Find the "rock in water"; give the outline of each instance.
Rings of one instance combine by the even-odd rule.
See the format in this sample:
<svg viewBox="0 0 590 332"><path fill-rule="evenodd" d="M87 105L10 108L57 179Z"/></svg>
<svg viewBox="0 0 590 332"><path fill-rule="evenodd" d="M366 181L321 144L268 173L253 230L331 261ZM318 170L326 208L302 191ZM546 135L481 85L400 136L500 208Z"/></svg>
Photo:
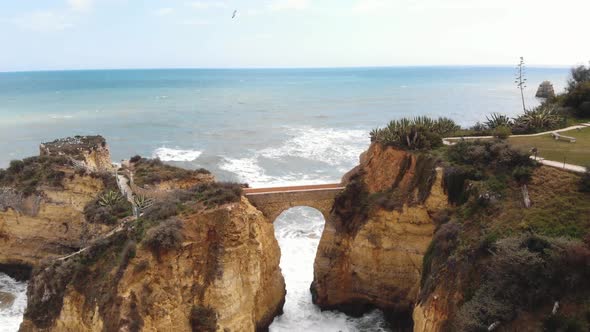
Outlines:
<svg viewBox="0 0 590 332"><path fill-rule="evenodd" d="M550 81L543 81L539 86L535 96L538 98L551 98L555 97L555 94L553 86Z"/></svg>
<svg viewBox="0 0 590 332"><path fill-rule="evenodd" d="M15 297L13 294L5 292L0 291L0 309L4 309L9 308L13 305L15 298Z"/></svg>

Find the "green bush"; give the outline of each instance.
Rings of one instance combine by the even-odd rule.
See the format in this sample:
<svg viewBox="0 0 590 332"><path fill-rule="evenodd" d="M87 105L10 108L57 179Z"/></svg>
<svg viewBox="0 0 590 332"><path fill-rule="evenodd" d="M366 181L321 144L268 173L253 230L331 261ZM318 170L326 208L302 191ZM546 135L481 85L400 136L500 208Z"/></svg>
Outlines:
<svg viewBox="0 0 590 332"><path fill-rule="evenodd" d="M557 106L554 104L546 104L533 109L525 111L523 114L514 119L514 122L512 126L512 132L516 134L525 134L546 131L558 128L562 122L562 118L557 110Z"/></svg>
<svg viewBox="0 0 590 332"><path fill-rule="evenodd" d="M497 113L493 113L489 115L491 116L486 116L486 120L485 125L488 129L495 129L499 127L511 127L512 125L512 120L507 116Z"/></svg>
<svg viewBox="0 0 590 332"><path fill-rule="evenodd" d="M160 159L148 159L142 158L136 159L140 156L135 156L131 159L136 161L132 162L134 169L134 181L136 185L140 186L157 184L165 181L189 179L199 174L210 174L210 172L204 169L189 170L165 164Z"/></svg>
<svg viewBox="0 0 590 332"><path fill-rule="evenodd" d="M148 230L142 242L155 254L159 257L161 254L171 250L180 248L183 240L182 227L182 223L179 219L171 218L162 222L158 225Z"/></svg>
<svg viewBox="0 0 590 332"><path fill-rule="evenodd" d="M442 146L442 137L447 136L461 128L448 118L439 118L435 120L427 117L417 117L412 119L404 118L392 121L384 128L373 129L370 134L371 141L404 149L413 150L425 150L437 147Z"/></svg>
<svg viewBox="0 0 590 332"><path fill-rule="evenodd" d="M533 171L531 167L523 166L518 166L513 170L512 174L513 178L520 184L525 184L531 181Z"/></svg>
<svg viewBox="0 0 590 332"><path fill-rule="evenodd" d="M85 220L90 223L96 223L110 225L114 225L121 219L132 215L132 207L130 203L119 194L119 196L114 196L111 190L106 190L92 201L87 204L84 209ZM118 197L118 199L111 198L113 197Z"/></svg>
<svg viewBox="0 0 590 332"><path fill-rule="evenodd" d="M530 158L530 154L513 148L506 142L502 141L489 141L491 140L482 141L478 140L472 141L463 140L448 148L446 154L449 161L459 165L471 165L481 169L511 169L518 166L533 166L534 162Z"/></svg>
<svg viewBox="0 0 590 332"><path fill-rule="evenodd" d="M200 184L190 189L189 192L193 194L197 201L203 203L208 207L212 207L230 203L234 203L240 201L243 190L241 185L236 183L222 182L214 182L210 183Z"/></svg>
<svg viewBox="0 0 590 332"><path fill-rule="evenodd" d="M61 187L66 174L58 168L63 167L67 167L71 166L71 162L67 158L60 156L41 156L39 157L32 157L21 160L15 160L11 161L9 167L5 170L0 170L0 187L13 187L22 193L26 196L36 193L39 186L44 185L54 187Z"/></svg>
<svg viewBox="0 0 590 332"><path fill-rule="evenodd" d="M537 308L540 303L551 303L568 292L587 292L590 287L586 281L590 274L590 250L579 242L560 239L542 237L534 235L529 235L507 238L496 242L491 249L494 253L489 261L476 290L473 296L461 306L455 320L455 327L460 331L474 331L485 330L494 321L508 322L513 320L518 312Z"/></svg>
<svg viewBox="0 0 590 332"><path fill-rule="evenodd" d="M512 134L511 129L510 127L506 126L499 126L493 129L493 135L495 138L502 139L506 139Z"/></svg>

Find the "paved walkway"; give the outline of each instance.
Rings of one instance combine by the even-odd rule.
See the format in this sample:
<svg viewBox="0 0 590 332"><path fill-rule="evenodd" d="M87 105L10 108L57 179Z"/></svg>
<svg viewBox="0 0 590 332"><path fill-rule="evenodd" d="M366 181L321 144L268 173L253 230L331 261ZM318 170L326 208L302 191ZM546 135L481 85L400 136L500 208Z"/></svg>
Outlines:
<svg viewBox="0 0 590 332"><path fill-rule="evenodd" d="M536 160L540 163L544 165L569 171L575 172L578 173L582 173L586 172L586 167L570 164L569 164L557 161L547 160L543 158L538 157ZM534 159L533 155L531 158Z"/></svg>
<svg viewBox="0 0 590 332"><path fill-rule="evenodd" d="M546 135L553 133L557 133L562 132L578 129L586 128L590 127L590 123L581 123L581 124L560 129L533 134L515 135L511 135L508 137L532 137ZM443 138L443 143L446 145L452 145L452 141L460 140L465 139L492 139L494 136L462 136L460 137L451 137Z"/></svg>

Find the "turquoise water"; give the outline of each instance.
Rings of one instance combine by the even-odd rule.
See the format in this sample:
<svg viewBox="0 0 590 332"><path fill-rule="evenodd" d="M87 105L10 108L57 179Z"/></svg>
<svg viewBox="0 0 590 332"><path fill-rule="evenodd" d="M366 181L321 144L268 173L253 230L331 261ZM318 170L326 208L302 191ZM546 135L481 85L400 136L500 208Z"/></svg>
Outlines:
<svg viewBox="0 0 590 332"><path fill-rule="evenodd" d="M102 134L109 141L114 161L136 154L150 156L160 154L163 158L186 167L208 167L223 178L237 178L242 181L263 185L318 182L335 180L356 162L357 154L367 146L369 130L395 118L418 115L446 116L468 126L494 111L514 115L521 111L520 96L513 83L513 68L465 67L409 67L405 68L220 70L120 70L0 73L0 167L6 166L9 160L36 154L39 142L73 134ZM537 85L544 80L551 80L559 90L564 86L568 72L567 68L532 68L527 71L530 85L527 91L528 104L536 103L533 97Z"/></svg>
<svg viewBox="0 0 590 332"><path fill-rule="evenodd" d="M513 68L441 67L399 68L254 70L117 70L17 73L0 73L0 167L5 167L10 160L38 154L38 143L72 135L100 134L106 137L115 161L137 154L158 157L165 161L186 168L204 167L213 171L219 179L247 182L254 186L273 186L337 182L343 174L357 164L359 154L369 146L369 129L384 125L391 119L415 115L448 116L463 125L470 125L493 112L515 115L521 112L520 93L513 84ZM313 209L297 207L283 213L275 223L275 233L282 252L281 265L288 289L284 315L275 319L270 331L385 331L390 330L378 310L357 319L333 312L322 312L311 303L309 285L313 278L313 262L324 222L322 215ZM25 285L0 274L0 290L12 292L21 300L10 310L0 312L0 332L17 330L25 307ZM538 103L533 96L539 83L550 79L558 91L564 87L568 69L531 68L528 72L527 102L531 106Z"/></svg>

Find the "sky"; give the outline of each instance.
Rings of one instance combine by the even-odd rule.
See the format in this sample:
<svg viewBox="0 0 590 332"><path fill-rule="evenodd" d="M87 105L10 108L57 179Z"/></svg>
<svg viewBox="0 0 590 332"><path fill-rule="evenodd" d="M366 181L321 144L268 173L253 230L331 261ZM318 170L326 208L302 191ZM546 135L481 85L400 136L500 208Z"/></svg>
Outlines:
<svg viewBox="0 0 590 332"><path fill-rule="evenodd" d="M590 45L587 41L587 26L590 1L584 0L345 0L96 0L0 0L0 71L126 68L228 68L456 65L515 65L521 55L529 65L573 65L587 63L590 58ZM238 14L232 19L234 9Z"/></svg>

